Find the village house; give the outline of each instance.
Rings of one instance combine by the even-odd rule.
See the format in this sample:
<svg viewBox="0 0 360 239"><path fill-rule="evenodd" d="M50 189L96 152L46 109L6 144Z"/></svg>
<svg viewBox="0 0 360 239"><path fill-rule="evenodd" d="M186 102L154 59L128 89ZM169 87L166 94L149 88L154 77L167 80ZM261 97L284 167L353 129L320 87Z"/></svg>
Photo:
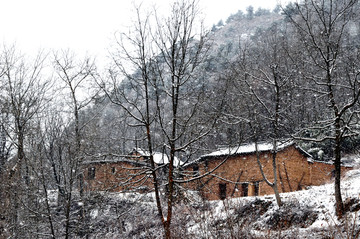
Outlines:
<svg viewBox="0 0 360 239"><path fill-rule="evenodd" d="M139 158L126 157L122 156L104 156L100 159L83 162L84 188L87 191L98 191L121 192L138 190L144 191L149 188L151 182L146 173L149 167L149 165L143 160Z"/></svg>
<svg viewBox="0 0 360 239"><path fill-rule="evenodd" d="M153 185L151 173L151 168L149 159L150 155L147 151L137 148L127 155L105 155L83 162L83 174L85 190L88 191L98 191L121 192L147 192L153 189ZM162 167L169 162L167 155L156 151L153 155L154 162L159 169L157 171L159 175L159 180L165 172L166 167ZM176 158L175 159L174 166L178 166L181 162Z"/></svg>
<svg viewBox="0 0 360 239"><path fill-rule="evenodd" d="M202 156L197 160L185 166L185 170L195 175L207 175L197 180L187 184L187 188L198 191L204 199L213 200L224 199L230 197L238 197L264 195L274 194L273 190L263 179L257 159L255 144L253 143L231 148L224 149ZM286 142L284 143L279 143L276 148L276 154L278 186L280 192L288 192L305 189L309 186L325 184L332 179L334 167L331 163L323 162L314 160L311 155L292 142ZM273 144L269 143L259 143L257 149L260 161L267 179L273 183L274 177L272 162L273 154ZM351 168L348 167L342 167L343 172Z"/></svg>
<svg viewBox="0 0 360 239"><path fill-rule="evenodd" d="M182 182L197 176L197 179L181 185L186 190L196 190L205 200L215 200L236 197L267 195L274 193L272 188L266 183L261 174L257 159L255 143L224 149L204 155L192 162L180 167L181 161L176 158L174 166L179 167L177 172L183 173ZM83 170L85 190L90 191L129 192L149 192L153 190L149 153L140 149L134 149L129 155L117 156L106 155L83 163ZM331 163L314 160L310 154L291 141L277 144L276 151L278 186L280 192L288 192L305 189L309 186L320 185L330 182L333 176L334 167ZM274 149L272 143L259 143L257 149L259 157L265 175L270 182L274 181L272 161ZM166 165L170 161L165 154L157 152L153 154L155 164L158 168L159 179L166 175ZM342 167L343 172L350 169L350 167Z"/></svg>

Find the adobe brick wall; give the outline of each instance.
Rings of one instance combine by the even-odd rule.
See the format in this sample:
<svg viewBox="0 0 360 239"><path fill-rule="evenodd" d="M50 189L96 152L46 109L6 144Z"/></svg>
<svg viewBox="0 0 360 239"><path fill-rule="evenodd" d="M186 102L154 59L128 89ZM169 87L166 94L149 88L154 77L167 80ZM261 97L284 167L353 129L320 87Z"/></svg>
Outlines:
<svg viewBox="0 0 360 239"><path fill-rule="evenodd" d="M254 196L256 191L258 195L266 195L273 194L273 189L263 180L255 154L245 154L247 155L227 156L211 158L199 163L199 173L203 174L212 170L220 164L224 163L212 173L212 174L186 184L185 187L192 190L198 190L205 199L212 200L216 200L221 199L221 193L227 197L239 197L244 196L243 185L247 184L247 191L249 196ZM145 167L126 162L98 162L84 165L83 172L85 183L85 190L92 191L109 191L113 192L136 191L148 191L153 189L152 179L146 171ZM293 145L284 149L277 153L277 168L278 188L280 192L289 192L303 189L308 186L325 184L331 180L332 173L334 166L330 164L319 162L309 162L307 158ZM272 153L263 151L260 155L260 160L266 176L269 181L274 182L274 177L272 163ZM94 179L88 179L88 170L91 166L96 168ZM193 174L193 169L190 165L185 171L185 173ZM144 162L144 158L138 158L138 162ZM341 170L346 171L351 168L343 168Z"/></svg>
<svg viewBox="0 0 360 239"><path fill-rule="evenodd" d="M258 195L268 195L274 193L272 188L263 180L255 154L246 154L248 155L226 156L215 158L210 158L205 161L198 164L199 168L199 173L203 174L210 171L223 162L223 164L210 175L196 181L187 184L187 187L194 190L199 190L201 194L205 199L212 200L216 200L220 199L221 190L219 184L224 189L224 184L226 184L226 197L238 197L243 196L242 184L248 183L248 196L255 195L255 184L259 184ZM334 168L333 165L319 162L309 162L307 158L293 145L277 153L277 168L278 188L280 192L289 192L303 189L307 186L324 184L331 180L331 173ZM265 175L271 183L274 181L274 177L272 163L272 154L269 152L261 152L260 159ZM193 167L190 167L186 170L191 171Z"/></svg>
<svg viewBox="0 0 360 239"><path fill-rule="evenodd" d="M115 162L111 163L108 162L104 163L93 163L84 165L83 170L84 179L85 185L85 190L92 191L108 191L112 192L135 191L144 191L151 190L153 186L151 177L146 173L146 168L137 166L130 163L124 162ZM88 169L88 168L95 167L95 178L89 180Z"/></svg>

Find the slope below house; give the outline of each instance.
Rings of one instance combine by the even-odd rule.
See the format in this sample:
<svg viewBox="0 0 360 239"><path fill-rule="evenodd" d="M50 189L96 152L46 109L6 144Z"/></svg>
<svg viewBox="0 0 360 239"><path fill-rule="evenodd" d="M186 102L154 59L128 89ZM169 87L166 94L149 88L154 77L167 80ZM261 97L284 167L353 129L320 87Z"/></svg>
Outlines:
<svg viewBox="0 0 360 239"><path fill-rule="evenodd" d="M210 174L197 180L187 184L188 189L199 191L203 198L210 200L224 199L230 197L235 197L252 196L273 194L273 189L264 181L260 171L256 156L255 144L253 143L232 148L227 148L202 156L197 160L185 166L185 171L194 175L201 175L211 172ZM289 192L304 189L309 186L325 184L332 179L334 166L332 164L313 160L310 154L292 142L286 142L277 144L276 155L278 183L279 192ZM258 145L259 158L266 176L270 181L274 180L272 163L273 153L273 144L269 143L262 143ZM342 171L347 171L352 167L342 167Z"/></svg>

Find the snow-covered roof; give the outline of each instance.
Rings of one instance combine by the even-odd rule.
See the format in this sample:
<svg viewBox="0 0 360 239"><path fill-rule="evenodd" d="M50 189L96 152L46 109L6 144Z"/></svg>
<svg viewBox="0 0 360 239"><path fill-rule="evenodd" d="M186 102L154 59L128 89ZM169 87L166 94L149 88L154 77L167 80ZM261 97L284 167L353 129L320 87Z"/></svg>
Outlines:
<svg viewBox="0 0 360 239"><path fill-rule="evenodd" d="M139 148L135 148L137 149L133 149L133 153L135 152L139 154L138 156L134 155L100 155L96 157L92 157L82 162L83 165L90 164L114 163L125 162L129 163L143 165L147 165L144 161L136 159L141 156L145 157L149 157L150 153L149 152ZM158 152L154 152L153 155L154 162L157 164L168 164L169 162L169 157L165 154ZM185 162L183 162L176 157L174 159L174 166L176 167L181 165Z"/></svg>
<svg viewBox="0 0 360 239"><path fill-rule="evenodd" d="M199 162L223 156L228 156L239 155L252 154L256 153L255 143L247 143L249 144L245 144L234 147L223 148L214 152L200 156L201 157L197 159L182 166L186 167L190 166ZM291 140L283 140L285 141L281 141L277 142L277 146L275 150L280 151L290 146L294 145L297 150L306 157L308 162L310 162L310 163L314 161L311 155L299 146L295 144L295 142ZM258 148L258 152L267 152L271 151L275 148L274 147L273 143L269 142L261 142L263 143L258 143L257 148Z"/></svg>
<svg viewBox="0 0 360 239"><path fill-rule="evenodd" d="M241 145L235 147L225 148L219 150L202 156L201 158L212 157L222 156L229 155L248 154L255 153L256 151L255 143L251 143L247 144ZM258 152L263 152L270 151L274 149L274 147L273 143L270 143L266 142L264 143L258 143L257 148L258 148ZM292 141L287 141L283 142L278 142L276 148L277 151L282 150L294 144L294 142Z"/></svg>
<svg viewBox="0 0 360 239"><path fill-rule="evenodd" d="M166 154L158 152L153 152L153 159L156 164L168 164L169 162L169 158ZM139 148L135 148L137 149L132 150L140 154L141 156L150 157L150 152L144 150ZM179 166L183 164L183 162L176 157L174 157L174 166Z"/></svg>
<svg viewBox="0 0 360 239"><path fill-rule="evenodd" d="M134 160L130 158L124 157L115 157L117 156L107 157L105 156L100 158L93 160L95 159L92 159L86 160L81 163L84 165L99 164L114 163L118 163L123 162L133 164L133 165L146 166L146 163L143 162L138 160Z"/></svg>

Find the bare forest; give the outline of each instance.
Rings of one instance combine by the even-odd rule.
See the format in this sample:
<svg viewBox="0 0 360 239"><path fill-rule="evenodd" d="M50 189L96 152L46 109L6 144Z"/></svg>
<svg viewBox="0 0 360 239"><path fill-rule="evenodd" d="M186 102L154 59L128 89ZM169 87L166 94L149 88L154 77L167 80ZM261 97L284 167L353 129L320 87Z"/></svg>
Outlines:
<svg viewBox="0 0 360 239"><path fill-rule="evenodd" d="M204 27L196 0L180 0L172 3L172 10L165 17L153 9L144 9L140 4L134 7L134 23L126 32L117 32L109 56L111 64L100 70L93 56L80 58L76 53L65 49L55 49L32 56L24 55L16 46L2 45L0 52L0 198L0 238L274 238L274 233L288 228L279 222L281 216L293 214L291 222L302 228L309 226L318 214L311 208L280 194L276 157L279 143L285 140L292 140L309 152L315 160L334 163L334 179L331 185L335 220L347 223L349 208L360 207L359 199L350 202L343 192L341 173L342 159L345 155L357 155L360 145L360 3L356 0L303 0L269 10L249 6L246 12L240 11L208 29ZM275 196L270 199L255 199L241 202L219 201L218 207L212 202L201 200L196 193L186 189L186 185L214 173L216 168L204 174L189 172L185 167L201 156L225 147L236 147L246 143L255 143L256 149L263 142L271 142L272 148L273 182L261 170L264 181L273 189ZM126 168L132 172L124 175L117 182L124 190L114 193L109 187L101 191L87 190L86 179L90 174L86 165L96 161L128 157L133 152L146 157L143 163ZM343 229L327 229L328 233L314 234L320 238L332 238L334 230L342 230L344 238L359 238L359 224L354 224L351 236L345 237ZM270 207L279 215L271 214L264 225L257 221ZM279 238L301 238L303 234L279 234ZM251 234L247 228L260 232ZM263 167L258 157L259 169Z"/></svg>

